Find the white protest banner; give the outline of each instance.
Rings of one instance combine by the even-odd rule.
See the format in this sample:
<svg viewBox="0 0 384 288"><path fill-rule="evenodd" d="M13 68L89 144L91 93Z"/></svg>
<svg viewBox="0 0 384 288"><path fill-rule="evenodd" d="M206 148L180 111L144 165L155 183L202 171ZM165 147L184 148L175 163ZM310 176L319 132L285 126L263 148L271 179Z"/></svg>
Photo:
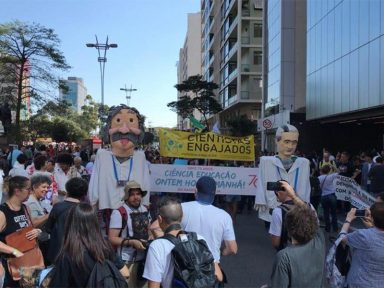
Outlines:
<svg viewBox="0 0 384 288"><path fill-rule="evenodd" d="M350 202L353 206L359 209L365 209L370 207L375 202L375 198L365 191L351 178L338 175L333 182L335 189L337 199Z"/></svg>
<svg viewBox="0 0 384 288"><path fill-rule="evenodd" d="M182 165L173 165L151 164L150 168L151 176L151 191L156 192L164 192L191 193L195 192L196 183L199 178L203 176L211 176L217 182L217 194L248 195L255 195L256 191L256 183L258 175L258 168L225 167L219 166L204 166Z"/></svg>

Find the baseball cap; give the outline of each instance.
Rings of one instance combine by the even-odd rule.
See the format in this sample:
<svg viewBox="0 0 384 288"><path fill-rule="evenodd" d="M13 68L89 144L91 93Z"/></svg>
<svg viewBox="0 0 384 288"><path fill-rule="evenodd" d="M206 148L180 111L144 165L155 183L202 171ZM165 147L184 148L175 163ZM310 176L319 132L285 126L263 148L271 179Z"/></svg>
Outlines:
<svg viewBox="0 0 384 288"><path fill-rule="evenodd" d="M216 184L215 180L211 177L207 176L202 176L204 177L199 178L196 184L197 193L196 194L196 200L201 203L206 204L211 204L213 203L216 191Z"/></svg>
<svg viewBox="0 0 384 288"><path fill-rule="evenodd" d="M135 181L128 181L124 188L125 195L124 196L124 200L125 200L129 197L131 188L132 189L140 189L143 197L147 194L147 191L142 191L140 184Z"/></svg>

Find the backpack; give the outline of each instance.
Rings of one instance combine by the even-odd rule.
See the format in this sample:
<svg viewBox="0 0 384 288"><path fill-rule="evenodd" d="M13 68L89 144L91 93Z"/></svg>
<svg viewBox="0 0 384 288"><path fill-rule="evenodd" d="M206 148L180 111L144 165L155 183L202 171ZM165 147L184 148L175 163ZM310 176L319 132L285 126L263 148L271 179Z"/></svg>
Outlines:
<svg viewBox="0 0 384 288"><path fill-rule="evenodd" d="M280 240L280 244L278 248L276 249L279 251L283 249L288 246L288 238L289 240L287 229L285 223L285 218L286 214L294 205L293 206L293 201L290 202L281 204L281 205L277 207L280 208L282 212L282 223Z"/></svg>
<svg viewBox="0 0 384 288"><path fill-rule="evenodd" d="M208 247L207 243L202 239L197 239L197 234L194 232L188 232L180 231L176 237L170 234L165 234L162 238L166 239L175 245L171 253L174 266L174 274L172 282L172 287L181 287L185 288L192 287L197 288L210 287L214 287L216 280L215 275L214 260L213 256Z"/></svg>
<svg viewBox="0 0 384 288"><path fill-rule="evenodd" d="M319 181L318 177L314 176L310 176L310 184L311 190L310 197L317 197L321 196L322 192L322 185L320 185L320 181Z"/></svg>
<svg viewBox="0 0 384 288"><path fill-rule="evenodd" d="M107 236L108 234L110 224L111 216L113 209L105 209L100 211L102 213L101 217L103 217L104 223L106 224L105 228L106 230L105 232ZM121 215L122 219L122 227L119 234L119 236L120 238L123 230L127 225L128 219L128 215L124 207L122 206L117 209Z"/></svg>
<svg viewBox="0 0 384 288"><path fill-rule="evenodd" d="M113 288L124 288L128 287L126 279L122 276L120 272L112 262L106 259L103 263L97 262L93 268L89 277L87 283L85 287L94 288L100 288L104 287Z"/></svg>

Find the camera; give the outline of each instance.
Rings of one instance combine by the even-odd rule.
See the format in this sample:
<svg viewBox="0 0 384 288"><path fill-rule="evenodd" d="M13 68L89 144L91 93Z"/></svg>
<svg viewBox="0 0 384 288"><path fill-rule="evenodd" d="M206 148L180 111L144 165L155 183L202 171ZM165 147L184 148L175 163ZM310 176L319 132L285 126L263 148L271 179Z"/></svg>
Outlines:
<svg viewBox="0 0 384 288"><path fill-rule="evenodd" d="M356 210L355 216L358 217L365 217L365 210L361 209L357 209L359 210Z"/></svg>
<svg viewBox="0 0 384 288"><path fill-rule="evenodd" d="M279 182L267 182L267 190L272 191L281 191L285 189L282 188L282 184L278 181Z"/></svg>

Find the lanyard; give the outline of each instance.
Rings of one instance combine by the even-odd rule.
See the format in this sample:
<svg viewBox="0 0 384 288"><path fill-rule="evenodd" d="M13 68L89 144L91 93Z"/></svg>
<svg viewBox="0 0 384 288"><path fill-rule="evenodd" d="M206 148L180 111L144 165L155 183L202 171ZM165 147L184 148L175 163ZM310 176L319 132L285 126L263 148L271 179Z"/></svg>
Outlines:
<svg viewBox="0 0 384 288"><path fill-rule="evenodd" d="M299 168L296 169L296 170L294 182L294 191L297 192L297 184L298 180ZM280 172L279 167L276 166L277 171L280 177L280 179L282 179L283 181L283 179Z"/></svg>
<svg viewBox="0 0 384 288"><path fill-rule="evenodd" d="M114 171L114 175L117 182L119 182L120 181L118 177L117 170L114 157L113 155L111 156L112 158L113 167ZM131 180L130 179L131 174L133 165L133 155L130 159L130 167L129 169L127 181Z"/></svg>

